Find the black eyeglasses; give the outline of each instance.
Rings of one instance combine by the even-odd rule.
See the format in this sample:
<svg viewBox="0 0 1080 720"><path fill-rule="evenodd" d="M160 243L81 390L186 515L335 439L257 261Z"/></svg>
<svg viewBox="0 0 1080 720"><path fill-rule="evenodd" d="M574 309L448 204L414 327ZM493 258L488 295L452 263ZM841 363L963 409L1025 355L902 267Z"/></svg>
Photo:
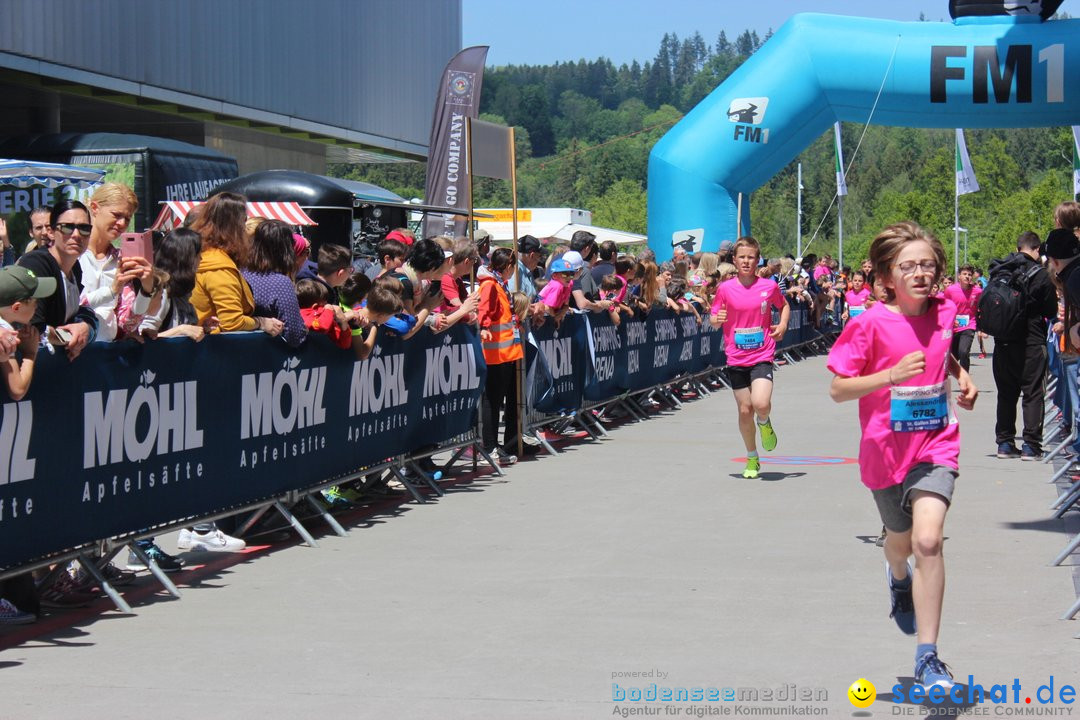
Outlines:
<svg viewBox="0 0 1080 720"><path fill-rule="evenodd" d="M89 235L92 230L92 225L88 223L58 223L53 227L64 235L72 235L76 229L83 235Z"/></svg>

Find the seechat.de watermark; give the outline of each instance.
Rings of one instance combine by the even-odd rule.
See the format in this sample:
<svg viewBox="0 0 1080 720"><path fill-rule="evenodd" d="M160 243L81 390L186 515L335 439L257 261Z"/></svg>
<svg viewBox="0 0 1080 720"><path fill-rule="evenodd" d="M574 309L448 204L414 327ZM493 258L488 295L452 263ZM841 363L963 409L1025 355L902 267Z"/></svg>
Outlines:
<svg viewBox="0 0 1080 720"><path fill-rule="evenodd" d="M1048 682L1038 685L1032 692L1030 684L1026 689L1017 677L1008 683L980 684L969 674L966 683L958 683L949 688L938 686L926 688L920 685L905 686L900 684L894 685L890 696L878 696L878 699L896 703L892 710L892 715L958 715L1007 717L1046 716L1072 716L1076 697L1075 686L1061 683L1051 675Z"/></svg>

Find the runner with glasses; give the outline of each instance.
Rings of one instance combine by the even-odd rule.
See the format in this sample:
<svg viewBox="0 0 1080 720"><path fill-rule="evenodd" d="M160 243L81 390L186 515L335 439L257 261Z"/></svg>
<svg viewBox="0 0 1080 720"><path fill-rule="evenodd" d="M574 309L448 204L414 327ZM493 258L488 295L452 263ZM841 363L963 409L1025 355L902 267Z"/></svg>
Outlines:
<svg viewBox="0 0 1080 720"><path fill-rule="evenodd" d="M917 635L914 677L923 686L953 687L952 674L936 654L945 580L942 548L944 523L958 473L959 427L951 405L949 375L957 379L960 392L957 402L964 409L973 409L978 390L950 352L957 307L950 301L931 297L931 289L945 265L944 249L938 239L913 222L906 222L886 227L871 244L870 257L887 297L850 321L829 354L828 367L834 373L830 393L835 402L858 400L862 434L859 461L862 482L870 489L887 530L884 545L886 577L891 599L891 616L904 634ZM914 571L907 559L914 553L916 561Z"/></svg>

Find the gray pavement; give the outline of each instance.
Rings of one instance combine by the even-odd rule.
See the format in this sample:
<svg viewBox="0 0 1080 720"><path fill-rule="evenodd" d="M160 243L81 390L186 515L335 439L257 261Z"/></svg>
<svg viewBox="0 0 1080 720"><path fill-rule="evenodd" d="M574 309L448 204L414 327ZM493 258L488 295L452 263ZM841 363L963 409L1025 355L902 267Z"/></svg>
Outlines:
<svg viewBox="0 0 1080 720"><path fill-rule="evenodd" d="M760 480L742 480L733 400L725 391L651 420L614 429L610 440L578 444L559 456L518 464L506 476L450 486L447 496L423 506L410 503L354 523L347 539L321 534L318 549L294 545L225 558L182 575L182 600L150 594L151 580L141 580L133 615L93 614L30 639L24 630L0 629L0 641L28 638L0 652L0 718L296 718L336 715L353 718L605 718L629 710L681 717L728 715L851 717L846 688L861 676L875 684L880 698L866 713L875 717L918 715L917 706L888 703L892 686L910 675L915 644L889 621L881 551L872 544L881 526L855 464L777 465L766 460ZM1073 705L1039 705L1033 693L1040 684L1079 685L1077 623L1057 619L1074 600L1074 557L1057 569L1047 565L1069 538L1046 509L1055 494L1046 465L993 458L994 395L988 360L977 361L972 373L983 392L974 413L962 413L963 443L960 484L946 527L947 589L940 653L964 681L970 673L985 688L1019 679L1024 690L1009 710L1072 711ZM830 402L824 358L814 358L779 371L773 418L781 441L774 455L856 457L858 441L857 406ZM727 702L613 702L618 688L755 688L759 699ZM964 709L1000 717L1006 705ZM820 699L801 702L806 690Z"/></svg>

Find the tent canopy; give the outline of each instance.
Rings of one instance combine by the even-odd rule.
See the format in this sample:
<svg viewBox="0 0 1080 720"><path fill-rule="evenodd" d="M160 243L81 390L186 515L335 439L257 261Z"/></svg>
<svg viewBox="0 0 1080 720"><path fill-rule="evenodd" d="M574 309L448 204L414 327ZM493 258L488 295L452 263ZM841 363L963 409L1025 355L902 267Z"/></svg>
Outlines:
<svg viewBox="0 0 1080 720"><path fill-rule="evenodd" d="M295 202L247 202L247 212L249 217L257 217L280 220L294 226L311 226L318 225ZM187 215L194 207L203 203L194 201L169 201L164 203L159 215L152 226L151 230L170 231L180 226Z"/></svg>
<svg viewBox="0 0 1080 720"><path fill-rule="evenodd" d="M61 186L70 185L83 189L91 188L104 182L105 171L56 163L40 162L12 159L2 159L0 163L0 184L24 188L35 186L43 186L54 189Z"/></svg>
<svg viewBox="0 0 1080 720"><path fill-rule="evenodd" d="M575 232L582 230L592 233L596 238L597 244L609 240L613 241L618 245L626 245L643 244L647 242L646 236L619 230L584 224L568 223L550 236L569 242Z"/></svg>

